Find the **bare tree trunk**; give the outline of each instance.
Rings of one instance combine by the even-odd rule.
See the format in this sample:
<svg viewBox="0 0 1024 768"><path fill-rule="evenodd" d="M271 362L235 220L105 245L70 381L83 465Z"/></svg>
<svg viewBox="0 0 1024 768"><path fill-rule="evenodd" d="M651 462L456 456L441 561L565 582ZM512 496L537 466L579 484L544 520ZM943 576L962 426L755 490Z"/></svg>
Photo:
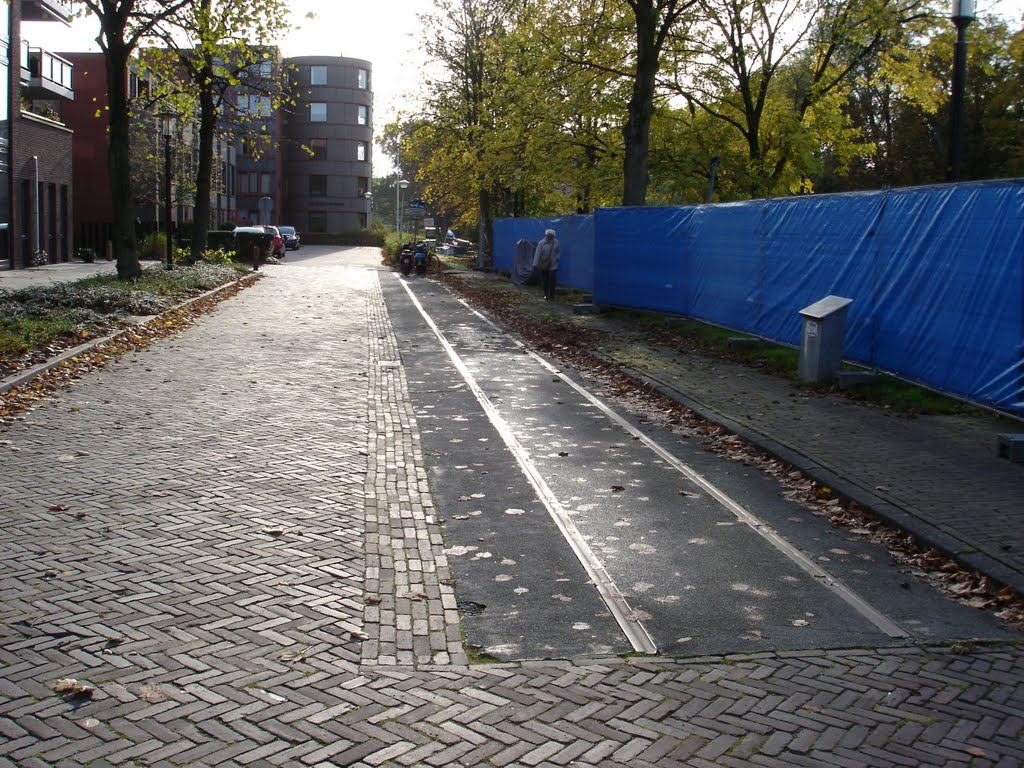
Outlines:
<svg viewBox="0 0 1024 768"><path fill-rule="evenodd" d="M212 85L209 75L212 70L212 62L208 62L199 79L200 122L199 131L199 151L196 181L196 194L192 241L192 258L199 261L206 248L211 206L211 185L214 162L214 141L218 117Z"/></svg>
<svg viewBox="0 0 1024 768"><path fill-rule="evenodd" d="M130 146L130 124L127 95L127 80L128 64L131 48L123 42L123 30L105 30L107 46L106 56L107 80L109 99L109 137L108 164L110 176L113 213L113 248L119 279L124 280L135 280L141 273L137 249L135 225L135 206L132 193Z"/></svg>
<svg viewBox="0 0 1024 768"><path fill-rule="evenodd" d="M676 14L674 1L667 3L662 18L662 7L651 0L634 0L630 3L634 12L636 24L636 67L631 98L628 105L626 122L622 130L624 139L623 182L623 206L643 206L646 202L646 194L649 183L649 135L654 106L656 78L660 65L660 52L664 36L673 23Z"/></svg>

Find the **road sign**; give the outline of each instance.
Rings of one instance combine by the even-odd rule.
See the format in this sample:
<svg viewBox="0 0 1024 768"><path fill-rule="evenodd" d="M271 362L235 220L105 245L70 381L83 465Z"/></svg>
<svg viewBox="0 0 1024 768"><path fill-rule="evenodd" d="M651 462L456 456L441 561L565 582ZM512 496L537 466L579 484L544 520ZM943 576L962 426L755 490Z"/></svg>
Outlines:
<svg viewBox="0 0 1024 768"><path fill-rule="evenodd" d="M261 224L269 224L271 219L271 214L274 208L272 197L264 196L258 199L258 208L259 208Z"/></svg>
<svg viewBox="0 0 1024 768"><path fill-rule="evenodd" d="M418 220L424 218L426 214L426 202L420 199L412 199L408 205L408 214L410 219Z"/></svg>

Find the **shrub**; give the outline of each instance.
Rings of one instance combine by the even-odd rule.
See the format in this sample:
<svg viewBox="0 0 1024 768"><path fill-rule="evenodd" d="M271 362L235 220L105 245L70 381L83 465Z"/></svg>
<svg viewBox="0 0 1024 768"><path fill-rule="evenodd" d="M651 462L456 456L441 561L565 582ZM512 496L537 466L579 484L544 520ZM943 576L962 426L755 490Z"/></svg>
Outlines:
<svg viewBox="0 0 1024 768"><path fill-rule="evenodd" d="M202 258L202 262L211 264L224 265L230 265L235 263L236 256L233 250L213 249L208 249L203 252Z"/></svg>
<svg viewBox="0 0 1024 768"><path fill-rule="evenodd" d="M233 227L229 230L212 230L208 232L207 241L207 249L218 251L225 251L233 254L235 248Z"/></svg>
<svg viewBox="0 0 1024 768"><path fill-rule="evenodd" d="M160 232L154 232L145 237L139 247L139 256L140 260L163 260L166 256L166 236Z"/></svg>
<svg viewBox="0 0 1024 768"><path fill-rule="evenodd" d="M259 247L260 259L264 259L269 255L273 239L270 234L262 232L239 232L234 234L234 243L233 248L239 261L246 263L251 263L254 248Z"/></svg>

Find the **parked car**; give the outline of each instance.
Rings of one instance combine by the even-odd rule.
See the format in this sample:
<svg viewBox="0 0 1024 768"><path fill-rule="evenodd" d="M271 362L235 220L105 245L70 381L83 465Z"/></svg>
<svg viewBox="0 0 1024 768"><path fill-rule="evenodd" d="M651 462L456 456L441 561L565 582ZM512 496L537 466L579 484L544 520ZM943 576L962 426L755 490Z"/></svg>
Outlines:
<svg viewBox="0 0 1024 768"><path fill-rule="evenodd" d="M273 239L272 246L272 253L274 257L281 258L285 257L285 243L281 233L276 226L270 225L264 225L264 230L268 233L272 235Z"/></svg>
<svg viewBox="0 0 1024 768"><path fill-rule="evenodd" d="M283 225L279 225L278 229L284 241L285 248L291 250L298 250L301 246L301 242L300 235L293 226Z"/></svg>

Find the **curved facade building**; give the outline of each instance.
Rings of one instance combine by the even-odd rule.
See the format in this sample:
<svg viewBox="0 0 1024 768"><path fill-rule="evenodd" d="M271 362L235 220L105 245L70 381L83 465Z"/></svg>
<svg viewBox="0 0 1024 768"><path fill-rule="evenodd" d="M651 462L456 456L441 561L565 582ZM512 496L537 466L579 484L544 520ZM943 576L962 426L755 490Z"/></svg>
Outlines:
<svg viewBox="0 0 1024 768"><path fill-rule="evenodd" d="M326 56L286 58L282 64L291 70L291 94L296 104L289 109L284 130L285 148L284 177L284 212L278 223L296 226L302 232L341 232L365 229L369 224L373 126L371 63L364 60Z"/></svg>

